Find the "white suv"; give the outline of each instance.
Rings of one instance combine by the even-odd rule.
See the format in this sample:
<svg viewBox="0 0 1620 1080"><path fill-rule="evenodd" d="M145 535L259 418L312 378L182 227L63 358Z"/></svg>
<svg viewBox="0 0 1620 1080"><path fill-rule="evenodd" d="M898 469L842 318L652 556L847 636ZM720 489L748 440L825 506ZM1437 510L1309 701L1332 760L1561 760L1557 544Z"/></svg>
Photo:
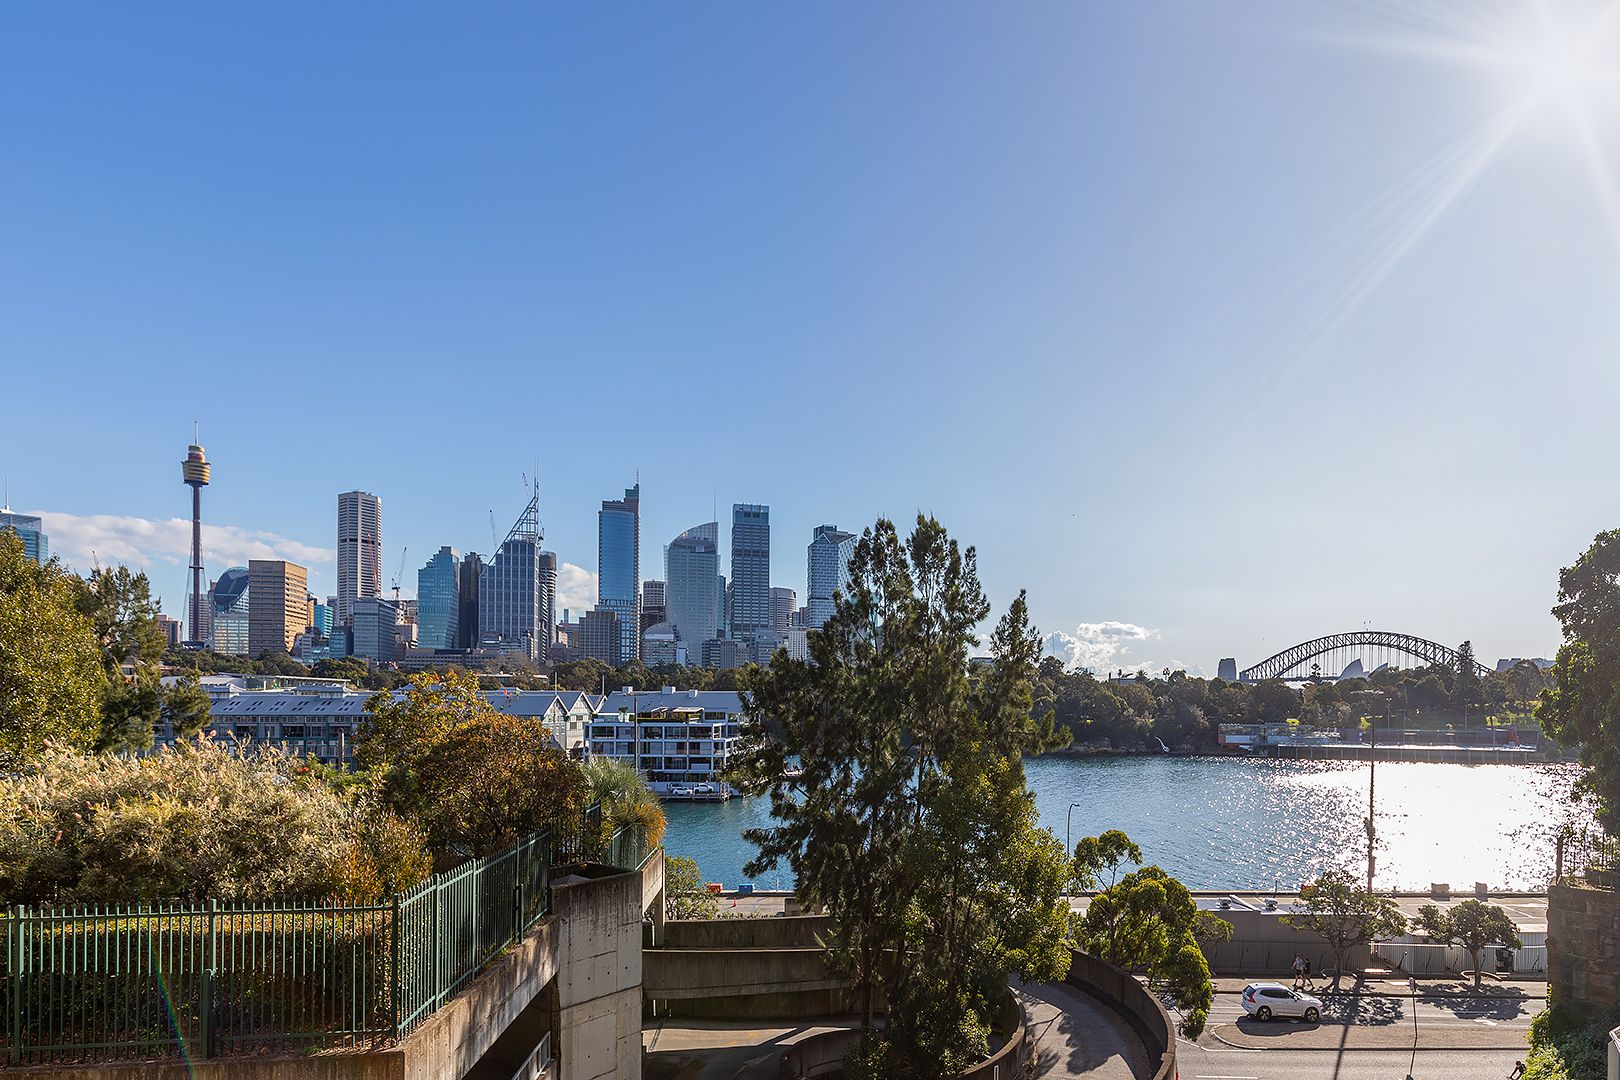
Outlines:
<svg viewBox="0 0 1620 1080"><path fill-rule="evenodd" d="M1255 983L1245 987L1241 995L1242 1005L1246 1012L1263 1022L1275 1017L1300 1018L1309 1023L1316 1023L1320 1018L1322 1003L1319 999L1294 991L1279 983Z"/></svg>

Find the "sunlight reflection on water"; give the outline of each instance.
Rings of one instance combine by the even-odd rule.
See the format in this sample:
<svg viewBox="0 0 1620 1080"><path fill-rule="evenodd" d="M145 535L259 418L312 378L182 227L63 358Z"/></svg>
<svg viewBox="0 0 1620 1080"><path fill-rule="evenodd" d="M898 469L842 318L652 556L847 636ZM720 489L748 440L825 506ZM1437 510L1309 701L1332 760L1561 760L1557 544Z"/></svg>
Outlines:
<svg viewBox="0 0 1620 1080"><path fill-rule="evenodd" d="M1073 837L1121 828L1142 846L1146 858L1165 867L1194 889L1292 888L1331 866L1364 873L1368 765L1355 763L1175 757L1047 758L1025 762L1043 824L1063 839L1069 803L1073 802ZM1378 886L1382 888L1426 888L1432 882L1446 882L1461 890L1480 880L1497 889L1544 887L1553 863L1551 834L1564 815L1577 770L1572 766L1380 763L1377 767ZM736 799L724 804L668 804L667 851L696 857L705 879L735 886L753 849L741 837L742 829L770 823L766 799ZM789 887L789 874L782 868L752 879L761 889Z"/></svg>

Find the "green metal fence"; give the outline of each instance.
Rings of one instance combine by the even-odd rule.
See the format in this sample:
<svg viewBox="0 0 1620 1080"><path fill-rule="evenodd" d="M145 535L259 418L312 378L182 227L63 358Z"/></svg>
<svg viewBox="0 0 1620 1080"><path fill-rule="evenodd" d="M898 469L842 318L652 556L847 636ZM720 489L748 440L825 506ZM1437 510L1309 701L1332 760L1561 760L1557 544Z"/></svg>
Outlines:
<svg viewBox="0 0 1620 1080"><path fill-rule="evenodd" d="M591 808L582 840L556 846L546 833L530 835L497 855L464 863L380 904L306 903L209 903L205 905L94 906L0 911L5 940L4 978L0 982L1 1062L13 1065L242 1056L312 1049L364 1047L411 1032L460 990L486 962L521 939L550 909L550 869L554 861L596 859L624 869L640 869L653 850L639 829L620 829L602 846L599 808Z"/></svg>

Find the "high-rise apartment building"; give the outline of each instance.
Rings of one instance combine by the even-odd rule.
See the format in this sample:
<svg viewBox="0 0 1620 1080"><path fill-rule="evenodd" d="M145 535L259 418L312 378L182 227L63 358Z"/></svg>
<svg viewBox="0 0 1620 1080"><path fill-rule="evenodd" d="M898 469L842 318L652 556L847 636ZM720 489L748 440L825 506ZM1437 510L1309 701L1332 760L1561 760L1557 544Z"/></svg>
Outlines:
<svg viewBox="0 0 1620 1080"><path fill-rule="evenodd" d="M616 668L620 662L617 658L621 655L621 621L616 611L600 607L585 613L580 622L580 653L583 658L594 659Z"/></svg>
<svg viewBox="0 0 1620 1080"><path fill-rule="evenodd" d="M420 647L430 649L454 649L458 638L460 611L460 557L453 547L443 546L418 571L417 596L417 641Z"/></svg>
<svg viewBox="0 0 1620 1080"><path fill-rule="evenodd" d="M538 495L536 490L505 540L482 572L479 581L479 645L522 654L535 663L546 663L548 635L542 635L541 618L542 609L540 563L542 534L538 513Z"/></svg>
<svg viewBox="0 0 1620 1080"><path fill-rule="evenodd" d="M42 566L50 560L48 536L43 530L41 517L14 513L7 504L0 512L0 531L12 532L21 540L25 557Z"/></svg>
<svg viewBox="0 0 1620 1080"><path fill-rule="evenodd" d="M836 525L826 524L815 527L807 553L807 598L804 622L807 628L820 629L833 615L833 594L847 590L850 581L848 567L857 539L854 534L840 530Z"/></svg>
<svg viewBox="0 0 1620 1080"><path fill-rule="evenodd" d="M540 594L541 618L540 629L541 641L540 645L542 662L551 662L550 651L556 640L556 601L558 582L558 558L555 552L541 551L540 556Z"/></svg>
<svg viewBox="0 0 1620 1080"><path fill-rule="evenodd" d="M616 613L621 640L614 667L637 658L640 651L640 580L639 543L640 539L639 484L625 490L623 500L603 500L599 514L598 607Z"/></svg>
<svg viewBox="0 0 1620 1080"><path fill-rule="evenodd" d="M346 625L351 621L354 599L381 596L382 583L380 521L381 517L380 497L359 490L342 493L338 497L337 562L337 623Z"/></svg>
<svg viewBox="0 0 1620 1080"><path fill-rule="evenodd" d="M796 592L793 588L779 587L772 587L770 591L771 601L771 628L780 635L785 633L794 623L797 604Z"/></svg>
<svg viewBox="0 0 1620 1080"><path fill-rule="evenodd" d="M181 625L179 621L165 614L160 613L156 617L157 624L164 636L166 648L177 648L181 642Z"/></svg>
<svg viewBox="0 0 1620 1080"><path fill-rule="evenodd" d="M641 587L641 628L644 632L648 627L667 621L666 591L665 582L660 580L643 581Z"/></svg>
<svg viewBox="0 0 1620 1080"><path fill-rule="evenodd" d="M703 643L719 636L720 624L718 538L718 523L711 522L685 530L665 548L665 590L668 621L673 624L691 663L700 662L703 654Z"/></svg>
<svg viewBox="0 0 1620 1080"><path fill-rule="evenodd" d="M734 504L731 536L730 625L733 638L749 639L754 632L771 628L769 507L756 504Z"/></svg>
<svg viewBox="0 0 1620 1080"><path fill-rule="evenodd" d="M249 560L248 575L251 600L249 611L248 656L256 657L265 652L288 652L298 634L307 628L309 611L306 567L283 560Z"/></svg>

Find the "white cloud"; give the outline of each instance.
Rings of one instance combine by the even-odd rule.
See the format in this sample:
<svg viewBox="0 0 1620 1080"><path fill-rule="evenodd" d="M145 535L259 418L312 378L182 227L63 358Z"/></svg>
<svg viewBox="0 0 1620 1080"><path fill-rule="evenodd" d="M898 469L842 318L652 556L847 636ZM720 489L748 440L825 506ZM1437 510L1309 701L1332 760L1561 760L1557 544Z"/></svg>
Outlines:
<svg viewBox="0 0 1620 1080"><path fill-rule="evenodd" d="M40 516L53 553L82 573L98 562L105 564L125 563L137 568L155 568L161 565L184 566L190 562L191 522L177 517L161 521L119 515L80 515L38 510L27 512ZM214 574L230 566L244 565L251 559L285 559L310 568L326 568L335 562L335 553L272 533L204 522L202 528L203 564Z"/></svg>
<svg viewBox="0 0 1620 1080"><path fill-rule="evenodd" d="M556 617L561 621L563 609L568 609L576 621L582 613L594 607L597 601L598 587L596 574L575 564L561 561L558 570Z"/></svg>
<svg viewBox="0 0 1620 1080"><path fill-rule="evenodd" d="M1117 621L1078 624L1072 632L1057 631L1046 635L1044 651L1063 660L1066 667L1088 669L1099 674L1121 669L1135 671L1151 665L1151 661L1131 655L1134 644L1157 639L1158 631L1135 624Z"/></svg>

